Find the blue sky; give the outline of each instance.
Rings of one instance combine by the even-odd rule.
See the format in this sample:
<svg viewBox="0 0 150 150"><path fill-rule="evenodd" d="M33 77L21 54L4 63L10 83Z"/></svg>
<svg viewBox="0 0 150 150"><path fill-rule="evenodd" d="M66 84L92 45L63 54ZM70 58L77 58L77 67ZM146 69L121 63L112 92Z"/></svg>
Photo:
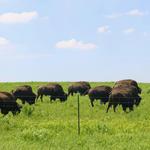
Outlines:
<svg viewBox="0 0 150 150"><path fill-rule="evenodd" d="M0 81L77 81L81 80L98 81L114 81L122 79L129 78L144 82L150 82L150 6L150 2L146 0L65 0L49 0L45 1L37 0L0 0L0 66L1 70L0 77Z"/></svg>

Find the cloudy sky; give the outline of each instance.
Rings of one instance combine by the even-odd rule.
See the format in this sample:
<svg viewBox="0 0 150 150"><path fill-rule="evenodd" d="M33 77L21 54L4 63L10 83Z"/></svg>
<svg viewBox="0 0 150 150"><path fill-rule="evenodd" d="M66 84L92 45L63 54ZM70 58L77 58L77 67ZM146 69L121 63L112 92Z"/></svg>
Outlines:
<svg viewBox="0 0 150 150"><path fill-rule="evenodd" d="M113 81L126 78L132 78L139 81L146 82L150 82L150 2L147 0L46 0L0 0L0 69L0 81L77 81L81 80L100 81Z"/></svg>

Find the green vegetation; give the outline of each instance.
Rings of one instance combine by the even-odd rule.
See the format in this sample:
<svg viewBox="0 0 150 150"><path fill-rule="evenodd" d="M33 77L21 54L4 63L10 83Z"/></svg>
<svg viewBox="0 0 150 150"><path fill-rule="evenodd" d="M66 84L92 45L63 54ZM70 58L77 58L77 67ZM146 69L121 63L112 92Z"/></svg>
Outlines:
<svg viewBox="0 0 150 150"><path fill-rule="evenodd" d="M50 104L49 97L44 97L44 101L43 103L39 100L35 105L31 106L27 104L24 106L20 114L14 116L10 113L4 117L0 114L0 149L8 149L25 150L31 149L35 150L42 149L40 150L55 149L61 150L63 149L67 150L69 149L74 150L85 149L102 150L106 149L121 150L146 150L150 149L150 94L146 93L150 90L150 84L143 83L139 84L143 91L142 94L142 101L139 107L135 108L134 112L128 113L124 113L121 107L118 107L115 114L111 108L108 114L106 114L106 109L107 105L100 106L99 101L95 101L95 107L91 108L89 100L87 96L83 97L80 97L81 111L81 134L79 137L77 134L77 95L71 97L71 95L66 103L60 103L59 100L51 103ZM19 85L28 84L32 86L34 91L36 92L38 86L46 83L31 82L29 83L0 83L0 91L10 91ZM99 85L113 85L113 83L91 83L92 87ZM68 83L62 83L61 84L67 92Z"/></svg>

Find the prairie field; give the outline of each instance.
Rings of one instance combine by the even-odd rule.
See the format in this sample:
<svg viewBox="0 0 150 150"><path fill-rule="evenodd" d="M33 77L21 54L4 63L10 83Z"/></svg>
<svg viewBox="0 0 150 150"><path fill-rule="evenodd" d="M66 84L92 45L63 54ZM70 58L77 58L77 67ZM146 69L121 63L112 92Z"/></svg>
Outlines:
<svg viewBox="0 0 150 150"><path fill-rule="evenodd" d="M150 149L150 93L148 94L150 87L150 83L139 83L139 85L142 89L142 93L141 95L142 99L141 103L138 107L134 108L134 112L127 113L123 112L121 106L117 107L117 111L115 114L111 108L107 114L106 111L107 105L100 105L99 101L94 102L95 107L93 108L91 107L90 102L88 96L80 96L81 129L81 133L79 137L77 130L77 95L70 96L66 102L62 103L58 100L54 102L50 102L49 97L44 97L44 101L42 102L38 100L35 105L30 106L26 103L23 107L21 113L14 116L10 113L4 117L1 113L0 116L0 149L4 149L10 150L14 149L19 150L30 150L28 149L37 150L54 150L70 150L77 150L81 149L90 150L104 150L108 149L119 150L146 150ZM25 83L0 83L0 91L10 91L16 88L17 86L26 84L31 85L35 93L36 93L39 85L47 84L44 82L27 82ZM98 85L108 85L113 86L114 82L99 82L93 83L92 81L91 86L94 87ZM59 82L67 93L67 88L70 83L68 82ZM22 102L18 100L18 104Z"/></svg>

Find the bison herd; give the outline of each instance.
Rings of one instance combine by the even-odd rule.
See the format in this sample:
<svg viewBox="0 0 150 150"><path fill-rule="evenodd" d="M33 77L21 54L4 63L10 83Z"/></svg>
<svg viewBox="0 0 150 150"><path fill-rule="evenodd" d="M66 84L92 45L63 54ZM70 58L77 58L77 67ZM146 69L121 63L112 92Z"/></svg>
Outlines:
<svg viewBox="0 0 150 150"><path fill-rule="evenodd" d="M0 92L0 106L1 112L2 114L6 114L10 111L14 114L21 111L22 106L17 103L17 99L21 100L23 104L27 103L31 105L36 103L36 101L40 98L42 102L43 100L43 96L48 96L50 97L50 101L54 101L59 98L61 102L65 102L67 100L68 96L72 96L76 93L78 93L82 96L88 95L92 107L94 107L94 100L99 100L100 104L104 104L104 106L107 102L108 104L106 112L108 112L111 107L113 106L114 113L116 111L116 107L121 104L123 111L127 112L126 111L129 107L129 111L133 111L134 107L139 105L141 101L141 97L139 95L142 91L139 87L136 81L132 80L121 80L117 82L116 82L113 87L105 86L99 86L92 88L88 82L76 82L72 84L68 87L68 93L65 93L63 88L60 84L54 83L49 83L49 84L38 87L37 91L37 95L34 93L31 86L27 85L20 86L16 88L17 89L11 91L11 93L5 92Z"/></svg>

